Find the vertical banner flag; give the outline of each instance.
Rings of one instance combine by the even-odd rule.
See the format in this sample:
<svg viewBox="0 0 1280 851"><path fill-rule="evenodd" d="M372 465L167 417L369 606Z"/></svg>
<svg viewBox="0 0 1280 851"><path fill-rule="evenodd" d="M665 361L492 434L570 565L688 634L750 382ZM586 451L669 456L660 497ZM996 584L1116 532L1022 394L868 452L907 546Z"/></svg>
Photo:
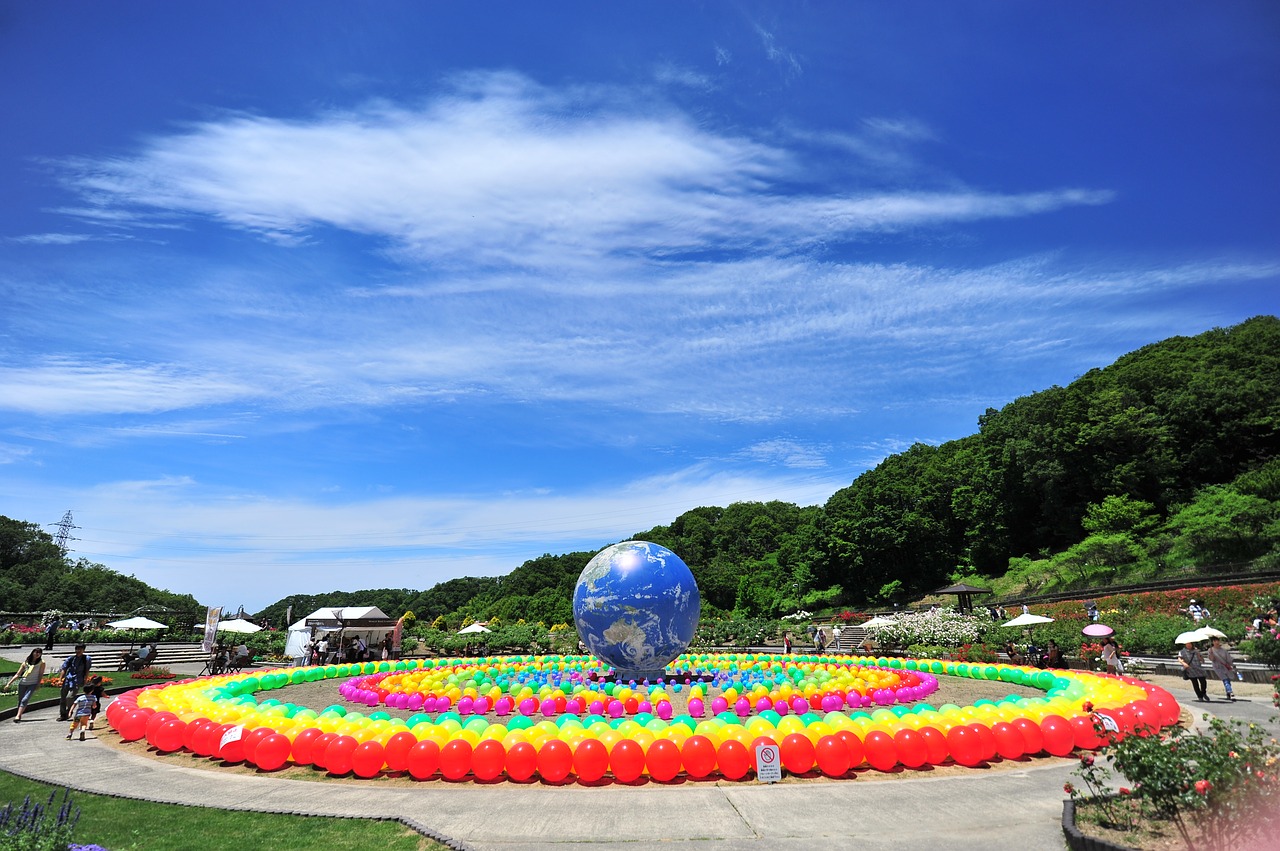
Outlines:
<svg viewBox="0 0 1280 851"><path fill-rule="evenodd" d="M205 653L212 653L215 643L217 627L219 622L221 613L221 607L208 607L202 648Z"/></svg>

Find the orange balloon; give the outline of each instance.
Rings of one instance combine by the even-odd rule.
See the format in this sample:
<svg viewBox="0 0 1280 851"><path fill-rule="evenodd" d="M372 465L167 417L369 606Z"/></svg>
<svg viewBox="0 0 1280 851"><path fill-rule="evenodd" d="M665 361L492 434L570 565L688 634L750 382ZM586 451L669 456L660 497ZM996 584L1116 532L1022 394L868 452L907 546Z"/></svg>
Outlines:
<svg viewBox="0 0 1280 851"><path fill-rule="evenodd" d="M715 746L709 738L701 735L694 735L687 738L681 747L682 759L686 771L692 778L702 778L707 776L715 769L717 761L717 752Z"/></svg>
<svg viewBox="0 0 1280 851"><path fill-rule="evenodd" d="M438 745L430 739L420 740L410 748L407 757L408 770L413 779L422 780L430 778L436 771L438 766L440 753Z"/></svg>
<svg viewBox="0 0 1280 851"><path fill-rule="evenodd" d="M679 773L681 764L681 748L673 742L665 739L660 739L653 742L645 756L646 766L651 777L655 780L661 782L671 781Z"/></svg>
<svg viewBox="0 0 1280 851"><path fill-rule="evenodd" d="M616 780L623 783L631 783L638 779L644 770L645 766L645 754L643 748L635 741L628 739L624 739L615 744L609 756L609 764L610 770Z"/></svg>
<svg viewBox="0 0 1280 851"><path fill-rule="evenodd" d="M521 782L529 780L538 767L538 752L529 742L517 742L506 752L505 761L505 770L508 777L512 780Z"/></svg>

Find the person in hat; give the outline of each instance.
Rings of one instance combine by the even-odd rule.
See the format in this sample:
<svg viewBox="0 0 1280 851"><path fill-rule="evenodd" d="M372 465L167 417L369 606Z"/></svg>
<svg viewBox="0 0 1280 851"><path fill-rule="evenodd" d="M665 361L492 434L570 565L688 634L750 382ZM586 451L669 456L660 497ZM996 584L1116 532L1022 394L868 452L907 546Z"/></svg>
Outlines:
<svg viewBox="0 0 1280 851"><path fill-rule="evenodd" d="M1221 680L1224 684L1226 700L1234 702L1234 697L1231 680L1236 676L1236 671L1230 650L1221 643L1221 639L1215 636L1211 638L1211 646L1208 655L1215 677Z"/></svg>

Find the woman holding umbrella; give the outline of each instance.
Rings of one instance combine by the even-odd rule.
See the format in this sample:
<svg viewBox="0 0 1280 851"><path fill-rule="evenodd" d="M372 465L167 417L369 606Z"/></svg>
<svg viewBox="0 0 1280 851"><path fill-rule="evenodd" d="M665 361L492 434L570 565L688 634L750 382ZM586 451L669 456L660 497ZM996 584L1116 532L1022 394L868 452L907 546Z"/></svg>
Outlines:
<svg viewBox="0 0 1280 851"><path fill-rule="evenodd" d="M1207 691L1207 672L1204 667L1204 660L1202 654L1193 641L1188 640L1178 654L1179 662L1183 669L1183 678L1191 681L1198 702L1209 702Z"/></svg>

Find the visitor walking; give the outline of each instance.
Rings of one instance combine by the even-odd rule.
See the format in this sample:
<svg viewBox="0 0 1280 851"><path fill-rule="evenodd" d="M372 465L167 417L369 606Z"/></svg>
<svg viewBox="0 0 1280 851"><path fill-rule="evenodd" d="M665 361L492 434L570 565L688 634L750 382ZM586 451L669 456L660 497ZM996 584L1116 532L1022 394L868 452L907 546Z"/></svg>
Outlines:
<svg viewBox="0 0 1280 851"><path fill-rule="evenodd" d="M14 719L15 724L21 722L23 714L32 695L39 687L46 668L42 648L33 648L9 682L5 686L3 690L7 691L18 681L18 700L17 709Z"/></svg>
<svg viewBox="0 0 1280 851"><path fill-rule="evenodd" d="M77 694L86 683L92 667L92 658L85 654L85 646L82 642L75 645L73 655L66 658L61 665L59 670L63 678L60 695L60 708L59 721L68 721L72 703L76 698Z"/></svg>
<svg viewBox="0 0 1280 851"><path fill-rule="evenodd" d="M48 623L45 629L46 639L45 650L50 651L53 649L55 638L60 625L60 619L55 615Z"/></svg>
<svg viewBox="0 0 1280 851"><path fill-rule="evenodd" d="M1234 697L1232 685L1232 680L1236 675L1236 670L1229 649L1222 645L1220 638L1212 636L1210 649L1208 655L1215 677L1221 680L1224 686L1226 699L1234 702Z"/></svg>
<svg viewBox="0 0 1280 851"><path fill-rule="evenodd" d="M1122 659L1120 653L1120 649L1113 636L1109 636L1104 639L1102 647L1102 658L1106 666L1108 673L1120 675L1124 675L1124 668Z"/></svg>
<svg viewBox="0 0 1280 851"><path fill-rule="evenodd" d="M1186 642L1184 648L1178 652L1178 660L1183 669L1183 678L1191 681L1198 702L1209 702L1206 683L1207 673L1204 667L1204 660L1200 651L1193 642Z"/></svg>

